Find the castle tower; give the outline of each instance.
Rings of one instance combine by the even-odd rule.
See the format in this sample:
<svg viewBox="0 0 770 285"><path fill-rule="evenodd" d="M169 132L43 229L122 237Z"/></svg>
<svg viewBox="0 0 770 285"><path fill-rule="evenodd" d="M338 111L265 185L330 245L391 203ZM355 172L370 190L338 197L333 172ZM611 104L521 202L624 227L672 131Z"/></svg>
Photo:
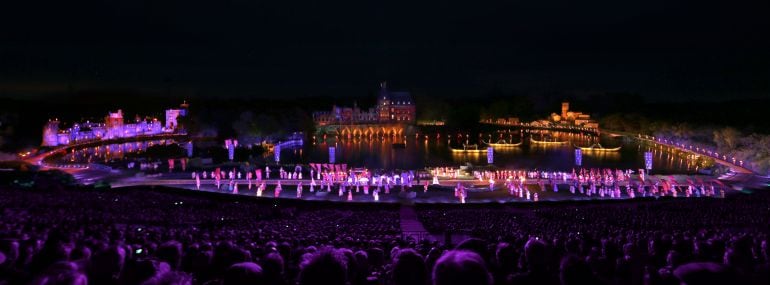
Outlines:
<svg viewBox="0 0 770 285"><path fill-rule="evenodd" d="M44 127L43 132L43 137L42 146L58 146L58 141L59 121L57 120L49 120Z"/></svg>
<svg viewBox="0 0 770 285"><path fill-rule="evenodd" d="M567 118L567 114L569 110L569 103L567 102L562 102L561 107L561 118Z"/></svg>
<svg viewBox="0 0 770 285"><path fill-rule="evenodd" d="M390 95L387 89L387 83L384 81L380 83L380 89L378 97L377 105L378 119L381 122L389 122L391 119L391 100Z"/></svg>
<svg viewBox="0 0 770 285"><path fill-rule="evenodd" d="M121 109L116 112L109 112L105 119L105 127L107 135L106 138L110 139L123 137L123 123L124 125L123 117L123 113Z"/></svg>

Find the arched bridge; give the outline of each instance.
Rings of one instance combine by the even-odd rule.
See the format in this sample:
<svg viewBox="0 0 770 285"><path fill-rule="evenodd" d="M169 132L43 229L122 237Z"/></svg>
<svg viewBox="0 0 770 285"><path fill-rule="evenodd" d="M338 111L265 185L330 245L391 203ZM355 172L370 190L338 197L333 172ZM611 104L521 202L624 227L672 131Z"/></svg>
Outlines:
<svg viewBox="0 0 770 285"><path fill-rule="evenodd" d="M411 125L401 124L342 124L338 125L326 125L317 127L317 134L339 135L345 137L357 137L380 136L401 136L413 133L414 129Z"/></svg>

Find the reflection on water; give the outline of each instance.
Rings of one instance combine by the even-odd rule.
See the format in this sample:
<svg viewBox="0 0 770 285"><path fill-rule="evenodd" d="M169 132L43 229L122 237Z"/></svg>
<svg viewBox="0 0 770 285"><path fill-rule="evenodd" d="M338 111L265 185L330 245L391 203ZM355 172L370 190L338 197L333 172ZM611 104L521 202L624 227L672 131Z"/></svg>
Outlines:
<svg viewBox="0 0 770 285"><path fill-rule="evenodd" d="M163 145L175 143L177 142L168 138L163 140L156 140L136 142L129 142L123 143L89 147L80 149L73 149L61 158L62 161L72 163L92 163L107 162L111 160L116 160L123 159L126 154L133 153L143 152L147 150L147 148L156 145Z"/></svg>
<svg viewBox="0 0 770 285"><path fill-rule="evenodd" d="M451 152L449 147L462 148L462 143L478 144L481 149L485 147L484 142L504 140L509 143L517 143L522 140L522 135L516 133L515 135L507 134L484 135L480 137L476 135L454 134L449 139L443 133L439 138L434 134L427 136L423 135L397 138L388 137L382 138L329 138L304 145L302 152L286 151L281 154L281 162L286 163L329 163L328 148L332 146L336 147L336 162L348 164L355 167L361 166L376 169L418 169L426 167L458 165L469 163L475 165L487 165L487 153L463 153ZM527 134L523 136L524 143L519 147L501 148L494 149L494 164L499 167L536 169L568 170L574 168L574 146L587 147L597 143L607 148L622 146L621 150L617 152L583 151L582 167L594 167L626 169L638 169L644 167L643 153L649 149L632 140L624 142L622 138L604 136L600 137L567 133L552 132L545 134ZM697 165L691 160L671 152L650 148L654 155L653 171L672 173L697 172ZM568 144L534 144L529 141L529 136L533 136L537 140L546 139L550 141L568 141ZM393 143L405 143L405 148L394 147Z"/></svg>
<svg viewBox="0 0 770 285"><path fill-rule="evenodd" d="M686 156L662 148L614 137L602 137L565 133L551 132L546 135L542 134L501 134L478 136L462 134L443 135L423 135L397 138L333 138L307 143L301 148L282 150L281 163L329 163L328 147L336 146L336 163L348 163L351 167L367 167L373 169L419 169L427 167L462 165L468 163L475 165L487 165L487 153L458 153L450 151L449 147L462 148L463 143L478 144L480 148L485 148L484 142L504 140L509 143L524 142L520 147L498 148L494 150L494 162L496 166L510 168L569 170L574 167L574 146L588 146L598 143L607 148L622 146L621 150L617 152L583 151L582 167L597 168L639 169L644 167L643 153L650 150L653 154L653 171L669 173L690 173L698 170L698 163ZM124 158L126 153L142 152L152 145L177 143L173 140L157 140L151 141L125 143L91 147L69 152L61 159L67 162L78 163L101 162ZM546 138L552 141L568 141L568 144L534 144L529 141L529 135L539 139ZM404 143L404 147L394 147L394 143Z"/></svg>

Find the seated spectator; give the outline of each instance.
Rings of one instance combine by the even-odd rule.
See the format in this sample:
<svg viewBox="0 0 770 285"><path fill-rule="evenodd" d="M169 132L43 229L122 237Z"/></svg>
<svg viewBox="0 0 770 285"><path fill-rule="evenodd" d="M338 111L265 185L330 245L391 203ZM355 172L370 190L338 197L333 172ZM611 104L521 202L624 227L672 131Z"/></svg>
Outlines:
<svg viewBox="0 0 770 285"><path fill-rule="evenodd" d="M479 255L473 252L460 250L453 250L445 253L437 262L433 270L432 277L434 285L461 285L465 284L492 285L492 277L487 269L486 264Z"/></svg>

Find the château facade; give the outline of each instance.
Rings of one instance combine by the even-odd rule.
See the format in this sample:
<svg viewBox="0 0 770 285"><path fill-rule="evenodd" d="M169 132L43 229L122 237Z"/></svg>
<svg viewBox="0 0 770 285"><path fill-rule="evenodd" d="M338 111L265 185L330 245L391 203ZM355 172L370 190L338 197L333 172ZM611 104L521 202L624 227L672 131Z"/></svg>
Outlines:
<svg viewBox="0 0 770 285"><path fill-rule="evenodd" d="M344 107L332 106L331 111L321 111L313 113L313 119L317 126L333 125L356 124L389 124L393 123L412 124L415 122L416 112L416 107L410 93L408 92L393 92L388 90L385 82L380 84L380 89L376 106L364 110L360 108L354 103L354 107Z"/></svg>

